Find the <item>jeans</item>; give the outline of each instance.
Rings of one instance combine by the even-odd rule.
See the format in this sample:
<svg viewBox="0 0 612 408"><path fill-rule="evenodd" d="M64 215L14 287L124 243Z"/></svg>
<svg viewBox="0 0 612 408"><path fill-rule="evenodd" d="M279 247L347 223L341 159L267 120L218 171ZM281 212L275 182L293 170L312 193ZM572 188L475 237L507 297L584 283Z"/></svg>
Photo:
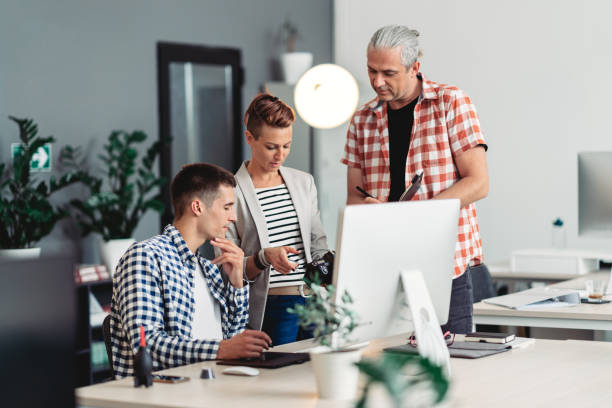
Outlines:
<svg viewBox="0 0 612 408"><path fill-rule="evenodd" d="M311 331L301 329L298 324L298 317L287 312L287 308L292 308L298 304L304 305L305 300L302 296L286 295L270 295L267 299L262 328L262 330L270 336L275 346L313 337Z"/></svg>
<svg viewBox="0 0 612 408"><path fill-rule="evenodd" d="M448 321L445 325L441 326L443 332L450 331L451 333L462 334L470 333L474 330L472 329L473 321L473 290L472 286L470 268L475 268L479 266L471 267L469 265L464 274L457 278L453 279L451 295Z"/></svg>

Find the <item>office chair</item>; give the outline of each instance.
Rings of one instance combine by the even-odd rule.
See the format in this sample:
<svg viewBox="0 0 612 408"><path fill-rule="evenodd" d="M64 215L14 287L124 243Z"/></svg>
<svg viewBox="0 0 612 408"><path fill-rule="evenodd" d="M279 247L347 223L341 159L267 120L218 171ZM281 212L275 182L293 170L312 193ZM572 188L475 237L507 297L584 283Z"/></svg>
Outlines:
<svg viewBox="0 0 612 408"><path fill-rule="evenodd" d="M110 325L111 315L109 314L104 318L102 326L102 332L106 350L112 373L112 377L114 378L114 372L112 358L112 349L111 340Z"/></svg>
<svg viewBox="0 0 612 408"><path fill-rule="evenodd" d="M481 264L470 268L470 273L472 282L473 292L473 302L476 303L481 301L481 300L496 296L496 295L491 276L489 271L485 264Z"/></svg>
<svg viewBox="0 0 612 408"><path fill-rule="evenodd" d="M473 290L473 302L476 303L481 301L481 300L497 296L490 273L485 264L481 264L470 268L470 272ZM475 326L477 331L494 332L506 331L506 330L497 325L485 325L479 324Z"/></svg>

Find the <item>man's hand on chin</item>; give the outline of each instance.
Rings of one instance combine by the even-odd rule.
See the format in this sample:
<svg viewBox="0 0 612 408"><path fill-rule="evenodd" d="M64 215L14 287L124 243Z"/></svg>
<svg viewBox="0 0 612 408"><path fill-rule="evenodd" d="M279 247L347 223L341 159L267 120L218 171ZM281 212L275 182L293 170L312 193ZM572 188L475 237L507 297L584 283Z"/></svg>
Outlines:
<svg viewBox="0 0 612 408"><path fill-rule="evenodd" d="M211 245L221 250L222 254L211 261L212 263L223 266L224 270L233 286L237 288L243 288L243 268L244 252L230 240L223 238L217 237L209 241Z"/></svg>

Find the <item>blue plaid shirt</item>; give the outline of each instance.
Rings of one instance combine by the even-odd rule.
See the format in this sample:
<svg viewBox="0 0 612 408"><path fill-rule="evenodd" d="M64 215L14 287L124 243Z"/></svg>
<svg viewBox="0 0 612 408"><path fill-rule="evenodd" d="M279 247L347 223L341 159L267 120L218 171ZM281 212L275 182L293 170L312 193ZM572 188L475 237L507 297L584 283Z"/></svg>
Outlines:
<svg viewBox="0 0 612 408"><path fill-rule="evenodd" d="M111 319L110 328L112 343L113 371L118 378L133 375L133 357L139 346L140 326L145 328L146 340L153 362L153 371L216 358L221 339L192 339L191 332L194 311L194 273L200 273L196 263L200 263L205 279L213 297L220 305L222 319L221 323L224 339L228 339L244 330L248 319L248 284L239 289L224 281L217 266L190 251L180 233L173 225L167 225L161 235L133 244L122 257L113 277L113 294L111 304Z"/></svg>

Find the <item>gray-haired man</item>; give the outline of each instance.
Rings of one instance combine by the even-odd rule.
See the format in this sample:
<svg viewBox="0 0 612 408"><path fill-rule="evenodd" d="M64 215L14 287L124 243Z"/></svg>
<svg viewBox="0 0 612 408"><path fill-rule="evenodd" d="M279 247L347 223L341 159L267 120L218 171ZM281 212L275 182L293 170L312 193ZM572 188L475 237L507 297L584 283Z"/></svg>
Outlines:
<svg viewBox="0 0 612 408"><path fill-rule="evenodd" d="M420 71L420 58L422 54L418 41L419 33L404 26L392 25L381 28L374 33L367 48L367 66L370 83L377 95L375 99L360 107L353 117L348 130L343 163L347 165L347 204L397 201L415 175L423 171L422 185L412 200L458 198L461 202L461 208L455 258L453 287L448 323L445 328L455 333L472 332L473 296L469 269L484 268L481 241L474 202L488 195L488 174L485 153L487 148L475 108L466 94L456 87L429 81ZM356 190L359 185L375 198L365 197Z"/></svg>

